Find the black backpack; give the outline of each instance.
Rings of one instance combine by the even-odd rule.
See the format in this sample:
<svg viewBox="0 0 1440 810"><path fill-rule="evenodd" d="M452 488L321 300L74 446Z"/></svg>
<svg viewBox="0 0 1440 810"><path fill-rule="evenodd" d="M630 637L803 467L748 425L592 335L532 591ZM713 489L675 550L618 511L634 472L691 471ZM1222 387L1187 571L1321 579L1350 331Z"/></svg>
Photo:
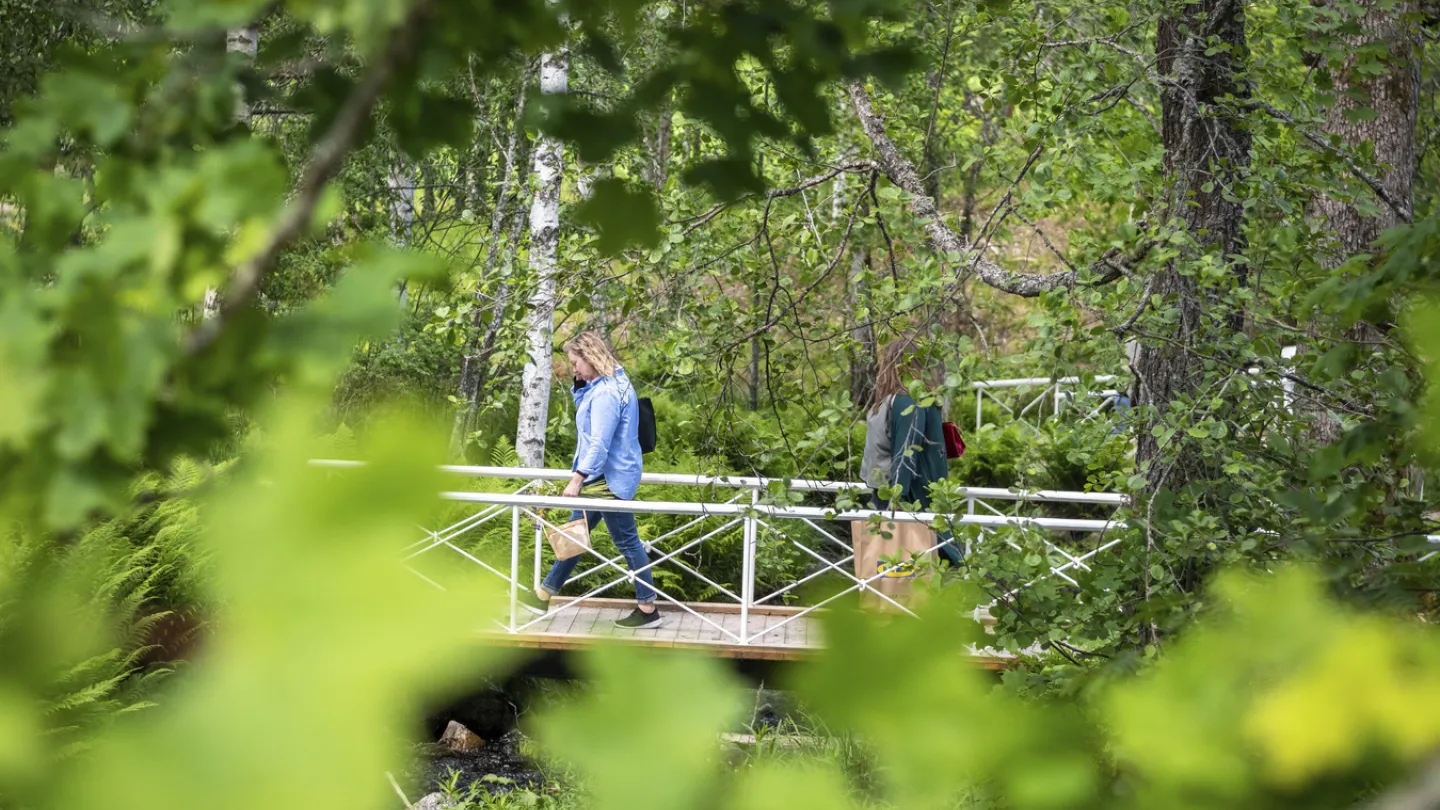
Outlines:
<svg viewBox="0 0 1440 810"><path fill-rule="evenodd" d="M651 400L641 396L638 400L638 409L639 417L637 425L639 444L643 454L648 454L655 450L657 443L657 433L655 413Z"/></svg>

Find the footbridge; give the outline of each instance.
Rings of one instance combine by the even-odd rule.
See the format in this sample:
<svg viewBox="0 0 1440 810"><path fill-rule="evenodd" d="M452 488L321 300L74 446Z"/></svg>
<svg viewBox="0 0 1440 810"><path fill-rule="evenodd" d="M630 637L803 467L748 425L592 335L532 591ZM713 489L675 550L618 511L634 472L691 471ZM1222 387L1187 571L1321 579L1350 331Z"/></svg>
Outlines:
<svg viewBox="0 0 1440 810"><path fill-rule="evenodd" d="M630 611L634 600L619 598L633 587L634 575L608 542L593 543L586 560L545 616L536 617L521 607L518 594L537 587L551 560L545 533L567 521L571 509L597 509L597 500L544 494L572 476L570 470L448 465L442 469L456 477L457 488L440 494L461 516L440 529L427 529L404 553L404 564L416 576L442 590L458 576L497 577L510 591L508 614L479 631L490 642L546 650L573 650L610 636L646 646L698 648L716 656L751 661L803 660L824 644L818 617L846 595L861 593L899 620L915 615L907 604L875 588L882 575L857 576L849 524L872 519L949 527L970 551L976 543L1003 543L1017 553L1042 553L1048 570L1035 580L1056 577L1075 584L1074 576L1118 544L1121 524L1112 519L1025 516L1022 509L1040 503L1111 513L1126 503L1125 496L1111 493L1013 490L977 487L959 488L964 514L861 510L791 503L795 492L804 500L829 501L846 492L858 503L865 486L856 482L646 473L636 501L599 501L605 510L635 513L647 548L664 625L653 630L615 630L614 621ZM971 652L977 665L1000 669L1013 657L995 649L975 647ZM320 460L311 463L328 467L354 466L357 462ZM503 491L470 491L461 482L474 488L507 485ZM979 607L974 618L988 626L989 612ZM671 499L676 491L688 493L687 500Z"/></svg>

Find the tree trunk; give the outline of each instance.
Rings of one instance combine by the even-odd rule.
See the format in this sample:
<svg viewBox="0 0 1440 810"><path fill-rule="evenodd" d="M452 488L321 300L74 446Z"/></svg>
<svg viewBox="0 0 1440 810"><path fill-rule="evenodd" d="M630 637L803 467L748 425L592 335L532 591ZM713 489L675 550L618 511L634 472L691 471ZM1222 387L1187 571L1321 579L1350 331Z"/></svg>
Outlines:
<svg viewBox="0 0 1440 810"><path fill-rule="evenodd" d="M247 26L227 31L226 42L226 50L230 53L239 54L242 62L247 68L253 68L258 52L258 26ZM248 127L252 118L252 106L242 88L237 103L235 117L238 122Z"/></svg>
<svg viewBox="0 0 1440 810"><path fill-rule="evenodd" d="M428 160L422 164L420 175L422 194L419 214L433 222L440 195L437 195L438 174L434 160Z"/></svg>
<svg viewBox="0 0 1440 810"><path fill-rule="evenodd" d="M516 449L522 463L529 467L543 467L546 429L552 378L552 347L556 284L556 260L559 238L559 208L563 171L563 149L559 140L543 135L532 156L537 185L530 214L530 267L536 287L528 302L529 318L527 332L528 358L523 372ZM568 48L541 57L540 89L543 94L566 93L568 77Z"/></svg>
<svg viewBox="0 0 1440 810"><path fill-rule="evenodd" d="M668 167L671 148L671 139L673 114L667 108L660 111L653 127L648 129L645 138L649 153L649 163L646 174L648 181L655 187L657 194L662 194L668 178Z"/></svg>
<svg viewBox="0 0 1440 810"><path fill-rule="evenodd" d="M758 334L751 339L751 352L748 379L748 409L752 412L758 411L760 398L761 360L761 339ZM752 292L752 311L758 313L760 305L760 294L757 286Z"/></svg>
<svg viewBox="0 0 1440 810"><path fill-rule="evenodd" d="M492 211L492 220L484 252L484 267L475 292L476 305L471 316L470 329L462 362L458 397L464 406L457 412L451 438L451 454L457 456L463 452L465 437L472 429L478 409L479 395L484 390L489 370L489 361L503 324L510 298L511 284L509 270L496 283L495 302L488 309L493 314L482 338L479 330L483 322L485 282L491 278L501 256L518 244L525 217L521 215L519 190L528 187L528 177L520 178L516 176L525 163L521 117L526 96L526 81L523 77L516 92L515 111L503 158L504 164L501 186ZM504 230L507 211L513 212L514 222L508 231ZM484 153L477 148L478 160L486 160Z"/></svg>
<svg viewBox="0 0 1440 810"><path fill-rule="evenodd" d="M1245 268L1230 258L1244 252L1244 208L1231 190L1243 177L1249 165L1251 136L1228 99L1246 99L1249 93L1238 77L1245 66L1247 50L1244 10L1238 0L1205 0L1192 4L1178 4L1158 25L1156 50L1158 74L1169 80L1161 92L1162 130L1169 216L1184 225L1197 247L1161 269L1152 281L1151 293L1178 307L1179 316L1162 340L1142 340L1134 365L1137 381L1137 405L1153 407L1151 422L1139 429L1136 461L1147 476L1150 495L1161 489L1177 490L1202 476L1191 455L1176 459L1173 465L1161 471L1162 449L1151 428L1163 421L1172 401L1195 394L1202 381L1202 363L1191 350L1203 341L1207 313L1213 324L1216 313L1204 311L1215 296L1197 286L1195 276L1182 274L1180 263L1198 261L1202 255L1213 255L1230 264L1236 284L1245 284ZM1225 318L1230 328L1238 328L1237 313ZM1210 37L1229 50L1216 50Z"/></svg>
<svg viewBox="0 0 1440 810"><path fill-rule="evenodd" d="M1354 6L1329 0L1323 6L1348 24L1339 37L1350 56L1333 75L1335 100L1327 112L1324 133L1338 139L1343 149L1354 154L1369 143L1377 169L1373 174L1389 200L1374 200L1373 191L1364 192L1373 203L1374 213L1362 212L1357 203L1321 196L1313 199L1309 213L1323 222L1332 242L1320 257L1322 266L1333 271L1353 255L1374 252L1374 243L1385 230L1412 220L1414 207L1413 182L1418 161L1417 136L1420 90L1421 39L1413 21L1417 8L1413 0L1388 5L1377 0L1358 0ZM1301 410L1312 411L1311 436L1321 444L1332 444L1342 436L1341 423L1328 412L1305 403ZM1356 54L1378 48L1384 48L1385 71L1375 76L1360 72ZM1350 329L1348 338L1370 342L1379 337L1376 326L1361 322ZM1423 479L1423 470L1412 466L1407 476L1417 483ZM1374 117L1355 114L1367 108L1374 111Z"/></svg>
<svg viewBox="0 0 1440 810"><path fill-rule="evenodd" d="M240 54L239 58L247 67L253 67L258 53L258 26L247 26L227 31L226 42L226 49L228 53ZM242 85L239 89L235 112L235 121L249 129L252 119L252 107ZM202 305L202 318L208 320L216 316L220 308L219 290L215 288L206 288Z"/></svg>
<svg viewBox="0 0 1440 810"><path fill-rule="evenodd" d="M1339 35L1346 51L1352 54L1380 46L1386 50L1386 71L1376 76L1358 72L1356 56L1349 58L1334 77L1335 101L1326 114L1325 133L1338 137L1346 151L1358 150L1366 143L1372 144L1375 162L1383 167L1376 175L1380 184L1402 210L1397 212L1384 202L1376 202L1374 214L1362 213L1354 203L1319 196L1312 202L1311 213L1323 219L1335 241L1334 249L1322 256L1323 265L1333 270L1354 254L1371 252L1373 243L1383 231L1409 220L1413 209L1413 180L1417 162L1416 141L1419 105L1419 34L1410 19L1416 11L1414 0L1387 5L1376 0L1355 0L1363 14L1346 13L1352 6L1331 1L1324 4L1335 14L1358 26L1353 32ZM1371 108L1376 116L1355 116L1357 109Z"/></svg>
<svg viewBox="0 0 1440 810"><path fill-rule="evenodd" d="M851 337L854 344L850 361L850 394L852 405L857 408L869 408L874 394L877 370L877 356L869 287L866 274L870 269L870 251L868 246L862 245L857 241L852 245L849 293L852 322Z"/></svg>
<svg viewBox="0 0 1440 810"><path fill-rule="evenodd" d="M413 167L403 160L391 167L387 177L387 185L389 189L389 229L391 242L398 246L408 246L411 240L415 215L415 196L416 186L413 174ZM399 297L402 307L408 303L408 294L406 282L402 281L399 290Z"/></svg>

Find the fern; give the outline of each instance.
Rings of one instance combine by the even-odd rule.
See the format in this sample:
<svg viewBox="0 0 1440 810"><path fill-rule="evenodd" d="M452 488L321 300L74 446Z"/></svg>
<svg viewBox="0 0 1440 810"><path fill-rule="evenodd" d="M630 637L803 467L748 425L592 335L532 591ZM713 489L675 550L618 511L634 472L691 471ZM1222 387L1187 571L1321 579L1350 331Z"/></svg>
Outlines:
<svg viewBox="0 0 1440 810"><path fill-rule="evenodd" d="M517 467L522 466L518 453L509 439L502 436L497 439L490 449L489 454L490 466L507 467Z"/></svg>

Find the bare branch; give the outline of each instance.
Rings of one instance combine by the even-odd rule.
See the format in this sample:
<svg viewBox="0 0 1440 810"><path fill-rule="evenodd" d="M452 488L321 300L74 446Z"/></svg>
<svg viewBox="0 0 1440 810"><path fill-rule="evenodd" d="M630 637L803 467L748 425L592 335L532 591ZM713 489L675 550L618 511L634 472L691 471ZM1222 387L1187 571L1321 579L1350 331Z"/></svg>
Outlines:
<svg viewBox="0 0 1440 810"><path fill-rule="evenodd" d="M877 154L877 164L890 180L909 195L908 207L920 222L935 250L943 256L968 256L979 278L992 288L1024 297L1034 297L1053 289L1072 286L1075 282L1075 274L1069 271L1051 274L1033 274L1013 273L980 256L967 241L945 224L934 200L926 194L915 167L901 155L885 130L884 123L875 112L868 94L859 83L851 83L849 93L856 113Z"/></svg>
<svg viewBox="0 0 1440 810"><path fill-rule="evenodd" d="M823 173L804 180L795 186L769 190L761 197L767 201L796 195L830 180L843 173L861 173L874 171L877 167L875 163L867 160L850 162L835 167ZM684 234L688 234L707 224L735 204L722 202L713 206L702 214L687 220L678 220L678 222L689 222ZM736 202L751 198L747 197Z"/></svg>

